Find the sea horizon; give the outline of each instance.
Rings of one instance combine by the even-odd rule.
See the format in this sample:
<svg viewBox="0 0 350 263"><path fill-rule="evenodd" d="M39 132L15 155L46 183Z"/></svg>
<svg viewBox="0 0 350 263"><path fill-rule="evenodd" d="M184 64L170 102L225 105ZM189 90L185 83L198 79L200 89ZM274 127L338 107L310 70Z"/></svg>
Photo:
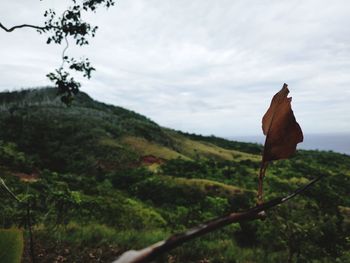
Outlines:
<svg viewBox="0 0 350 263"><path fill-rule="evenodd" d="M304 140L302 143L298 144L297 149L309 150L330 151L336 152L344 154L350 155L350 133L335 133L331 134L304 134ZM261 135L251 135L247 136L231 136L227 139L238 141L255 143L264 144L265 136Z"/></svg>

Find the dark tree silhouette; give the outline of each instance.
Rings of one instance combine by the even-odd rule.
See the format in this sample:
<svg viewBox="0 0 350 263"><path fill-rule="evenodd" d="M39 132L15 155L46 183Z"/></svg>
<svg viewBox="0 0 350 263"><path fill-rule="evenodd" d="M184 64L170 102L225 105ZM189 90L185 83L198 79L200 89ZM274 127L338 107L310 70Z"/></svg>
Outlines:
<svg viewBox="0 0 350 263"><path fill-rule="evenodd" d="M68 6L61 15L57 15L54 9L47 9L43 14L46 19L44 25L40 26L28 24L23 24L10 27L6 27L0 21L0 28L7 32L12 32L15 30L23 28L30 28L35 29L38 33L47 35L48 37L46 43L49 44L59 44L66 43L62 53L62 63L60 67L47 75L47 77L54 83L63 102L67 104L70 104L75 94L77 94L81 85L81 84L72 77L70 73L72 71L82 72L83 77L90 79L92 71L95 70L90 63L88 58L82 58L78 59L66 56L65 53L69 45L69 37L75 41L75 45L81 46L89 44L89 39L94 37L98 28L83 20L81 15L85 12L96 12L97 9L102 6L106 7L107 9L115 4L115 0L71 0L71 6Z"/></svg>

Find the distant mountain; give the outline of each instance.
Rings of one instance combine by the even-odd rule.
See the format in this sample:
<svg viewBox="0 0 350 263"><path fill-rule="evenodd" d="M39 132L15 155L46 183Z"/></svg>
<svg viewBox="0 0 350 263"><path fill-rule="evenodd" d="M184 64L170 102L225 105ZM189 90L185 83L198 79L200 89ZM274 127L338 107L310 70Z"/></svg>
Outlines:
<svg viewBox="0 0 350 263"><path fill-rule="evenodd" d="M87 172L91 173L101 169L109 170L119 166L133 165L138 162L142 162L142 158L150 156L165 160L179 158L190 160L197 158L211 158L221 160L245 159L250 160L258 160L258 157L252 154L259 154L261 150L259 145L229 141L213 137L207 137L191 134L187 134L161 127L146 117L123 108L98 102L89 97L86 93L80 92L76 97L72 105L68 107L61 103L60 99L53 88L36 89L0 93L0 140L14 142L20 150L32 156L39 167L60 171Z"/></svg>

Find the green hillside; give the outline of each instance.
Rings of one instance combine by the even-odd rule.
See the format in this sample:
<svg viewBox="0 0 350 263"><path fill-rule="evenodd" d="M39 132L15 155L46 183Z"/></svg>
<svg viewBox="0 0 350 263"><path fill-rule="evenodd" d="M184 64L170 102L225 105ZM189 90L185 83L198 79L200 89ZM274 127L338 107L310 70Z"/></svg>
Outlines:
<svg viewBox="0 0 350 263"><path fill-rule="evenodd" d="M84 93L79 93L71 107L67 107L61 103L54 89L46 88L0 93L0 174L8 186L20 199L25 198L30 202L34 219L35 251L41 262L110 262L125 250L141 248L177 232L217 216L233 211L238 211L254 205L257 186L257 175L260 163L261 146L255 144L230 141L224 139L184 133L162 127L146 117L128 110L95 101ZM157 261L166 262L350 262L350 195L350 156L330 152L300 151L291 159L273 163L268 169L264 187L266 200L290 192L320 174L325 174L326 178L295 200L270 212L266 220L233 225L176 249ZM1 228L23 227L27 210L4 191L0 191ZM26 254L22 260L29 263L29 258Z"/></svg>

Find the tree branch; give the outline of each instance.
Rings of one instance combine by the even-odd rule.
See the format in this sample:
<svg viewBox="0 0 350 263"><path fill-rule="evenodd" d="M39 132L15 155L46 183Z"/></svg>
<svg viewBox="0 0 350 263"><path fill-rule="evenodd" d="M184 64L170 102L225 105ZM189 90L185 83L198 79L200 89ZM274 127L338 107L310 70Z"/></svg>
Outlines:
<svg viewBox="0 0 350 263"><path fill-rule="evenodd" d="M43 30L48 29L48 27L34 26L36 25L25 24L14 26L10 28L6 28L0 21L0 29L1 27L4 31L9 32L11 32L15 30L15 29L22 28L26 28L24 27L31 28L39 30Z"/></svg>
<svg viewBox="0 0 350 263"><path fill-rule="evenodd" d="M277 198L247 210L243 212L233 213L212 220L190 229L183 233L174 235L167 239L154 244L141 250L136 251L134 250L130 250L121 255L122 256L113 263L145 263L155 259L158 256L174 248L179 246L188 241L221 228L232 223L247 221L264 218L265 216L263 211L270 209L291 199L305 191L315 183L325 176L321 175L314 179L307 184L299 188L292 193L286 196Z"/></svg>
<svg viewBox="0 0 350 263"><path fill-rule="evenodd" d="M22 202L8 187L5 182L1 177L0 180L0 186L2 186L5 191L9 193L9 195L17 201L17 202L22 203Z"/></svg>

